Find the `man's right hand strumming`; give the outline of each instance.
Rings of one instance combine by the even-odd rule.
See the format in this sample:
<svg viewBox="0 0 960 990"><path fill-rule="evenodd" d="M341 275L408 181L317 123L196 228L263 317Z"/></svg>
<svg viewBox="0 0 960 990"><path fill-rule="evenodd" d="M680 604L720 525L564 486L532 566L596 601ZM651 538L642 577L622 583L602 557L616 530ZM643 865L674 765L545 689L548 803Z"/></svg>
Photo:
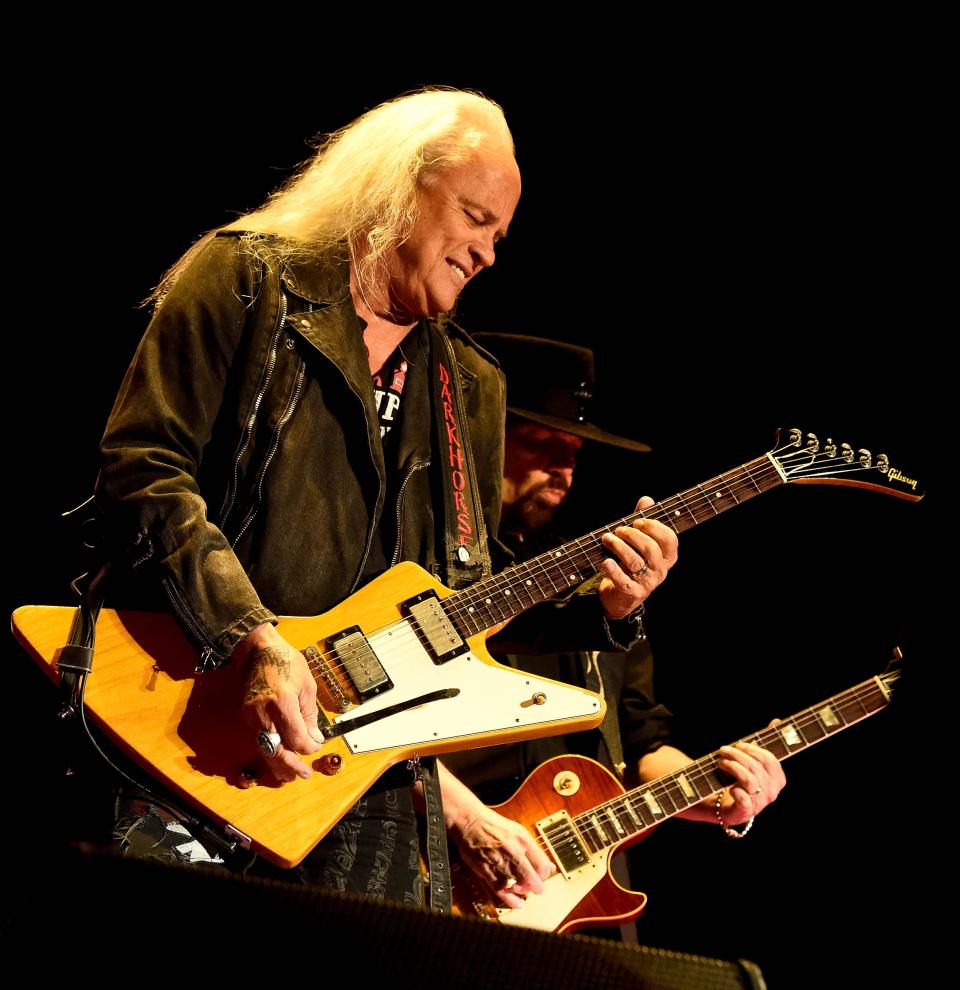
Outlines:
<svg viewBox="0 0 960 990"><path fill-rule="evenodd" d="M318 711L316 703L316 683L304 656L281 637L272 624L264 623L253 630L234 648L233 661L241 665L245 681L243 715L255 733L266 733L270 738L263 751L273 750L273 754L266 759L267 766L278 781L287 782L299 777L308 779L313 771L297 754L311 754L323 745L323 738L318 729Z"/></svg>

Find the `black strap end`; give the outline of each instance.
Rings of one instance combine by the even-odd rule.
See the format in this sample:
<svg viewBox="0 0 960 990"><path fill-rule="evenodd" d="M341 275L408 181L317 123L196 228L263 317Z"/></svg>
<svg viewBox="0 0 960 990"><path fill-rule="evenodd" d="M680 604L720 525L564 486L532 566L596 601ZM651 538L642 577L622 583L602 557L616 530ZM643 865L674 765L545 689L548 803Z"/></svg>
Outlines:
<svg viewBox="0 0 960 990"><path fill-rule="evenodd" d="M92 671L94 652L92 648L76 645L66 645L60 651L57 662L60 670L77 673L88 674Z"/></svg>

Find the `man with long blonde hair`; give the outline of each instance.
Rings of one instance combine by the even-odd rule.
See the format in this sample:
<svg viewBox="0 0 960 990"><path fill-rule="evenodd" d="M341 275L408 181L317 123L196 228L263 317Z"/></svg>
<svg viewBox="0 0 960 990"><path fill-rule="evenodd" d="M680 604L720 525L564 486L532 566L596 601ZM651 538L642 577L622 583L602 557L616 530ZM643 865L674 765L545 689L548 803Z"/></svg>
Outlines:
<svg viewBox="0 0 960 990"><path fill-rule="evenodd" d="M505 389L496 364L447 317L465 285L494 262L497 241L507 233L521 191L512 138L500 107L476 93L429 89L380 105L328 139L297 176L256 211L202 237L166 275L155 292L156 310L119 393L103 439L98 499L107 514L115 544L142 585L164 589L169 606L198 646L203 669L231 660L246 672L243 714L277 781L290 782L313 773L301 756L321 749L315 681L305 658L275 630L276 615L320 615L399 560L414 560L453 586L463 586L491 569L486 535L498 529ZM301 875L335 888L413 902L421 900L410 788L398 772L385 775L300 866ZM613 627L653 591L677 556L671 531L652 525L604 537L609 551L597 614ZM455 379L456 412L474 511L463 515L447 495L444 453L433 450L438 375ZM131 803L118 831L128 845L153 812Z"/></svg>

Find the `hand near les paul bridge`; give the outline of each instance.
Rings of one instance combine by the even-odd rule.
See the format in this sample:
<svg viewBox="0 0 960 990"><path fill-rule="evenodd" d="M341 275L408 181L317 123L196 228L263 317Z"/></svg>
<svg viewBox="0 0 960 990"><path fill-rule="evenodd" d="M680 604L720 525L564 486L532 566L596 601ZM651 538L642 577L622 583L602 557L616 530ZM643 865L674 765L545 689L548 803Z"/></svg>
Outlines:
<svg viewBox="0 0 960 990"><path fill-rule="evenodd" d="M543 895L545 888L544 882L557 873L557 867L541 840L524 825L485 805L444 766L440 763L446 825L463 865L472 871L505 906L516 910L523 909L528 895ZM718 818L727 827L748 823L778 797L787 781L782 767L775 754L753 742L741 741L716 751L716 765L732 781L717 794L676 813L678 817L718 824ZM640 780L650 783L693 764L693 759L674 747L665 745L643 757L640 762ZM776 718L769 727L780 724Z"/></svg>

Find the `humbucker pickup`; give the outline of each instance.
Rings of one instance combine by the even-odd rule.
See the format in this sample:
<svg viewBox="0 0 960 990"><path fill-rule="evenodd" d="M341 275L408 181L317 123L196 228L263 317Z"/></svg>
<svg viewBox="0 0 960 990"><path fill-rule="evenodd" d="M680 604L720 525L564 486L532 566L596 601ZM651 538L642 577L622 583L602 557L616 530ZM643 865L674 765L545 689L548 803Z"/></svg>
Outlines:
<svg viewBox="0 0 960 990"><path fill-rule="evenodd" d="M412 625L422 643L436 664L443 664L469 651L469 647L452 620L445 611L441 601L433 589L401 602L401 607L413 620Z"/></svg>

